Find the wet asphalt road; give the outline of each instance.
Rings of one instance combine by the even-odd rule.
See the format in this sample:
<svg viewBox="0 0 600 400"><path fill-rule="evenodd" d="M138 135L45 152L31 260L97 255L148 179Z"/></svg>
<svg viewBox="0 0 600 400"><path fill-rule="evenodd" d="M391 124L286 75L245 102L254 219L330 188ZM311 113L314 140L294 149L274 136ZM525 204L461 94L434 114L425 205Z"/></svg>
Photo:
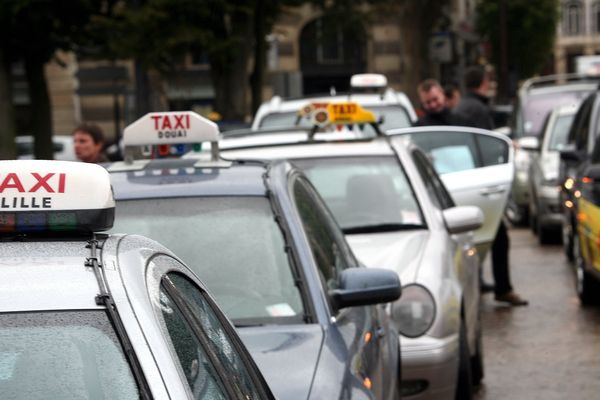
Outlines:
<svg viewBox="0 0 600 400"><path fill-rule="evenodd" d="M591 400L600 399L600 307L581 308L575 292L573 271L563 254L561 244L542 246L538 245L535 236L527 228L510 228L511 250L510 254L512 283L516 291L530 301L529 306L512 308L495 302L491 293L483 296L482 312L484 335L485 378L477 393L476 400L504 399L509 400L542 400L564 399ZM485 263L484 275L491 283L489 259Z"/></svg>

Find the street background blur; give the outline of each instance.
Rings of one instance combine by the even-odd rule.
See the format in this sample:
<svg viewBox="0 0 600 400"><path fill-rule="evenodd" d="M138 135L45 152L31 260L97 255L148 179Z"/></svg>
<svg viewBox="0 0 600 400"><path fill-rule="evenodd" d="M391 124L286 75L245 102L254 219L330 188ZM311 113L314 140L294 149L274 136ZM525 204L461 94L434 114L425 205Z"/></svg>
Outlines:
<svg viewBox="0 0 600 400"><path fill-rule="evenodd" d="M458 83L465 67L474 64L486 65L498 84L493 94L496 104L509 104L521 80L539 74L574 72L576 56L600 53L600 6L597 1L521 0L443 0L402 1L380 0L272 0L75 0L67 2L48 0L7 0L0 2L0 19L3 39L0 54L0 159L16 158L15 135L32 135L36 138L34 151L37 158L52 158L51 135L67 135L82 121L100 124L110 141L118 140L124 126L149 111L193 110L218 121L223 130L247 125L261 102L276 96L291 97L348 90L350 75L369 71L386 75L390 86L408 94L416 107L416 83L431 76L445 84Z"/></svg>

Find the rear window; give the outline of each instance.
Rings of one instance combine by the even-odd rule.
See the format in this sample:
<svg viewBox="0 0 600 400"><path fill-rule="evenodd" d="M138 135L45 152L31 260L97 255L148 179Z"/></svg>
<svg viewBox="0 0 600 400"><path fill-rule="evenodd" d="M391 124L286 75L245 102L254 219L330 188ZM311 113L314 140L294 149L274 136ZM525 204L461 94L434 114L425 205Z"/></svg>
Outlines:
<svg viewBox="0 0 600 400"><path fill-rule="evenodd" d="M576 91L565 91L550 93L545 92L530 95L525 98L523 104L523 126L518 128L523 131L521 136L532 135L539 136L544 122L549 113L555 108L568 105L578 105L591 92L582 90Z"/></svg>
<svg viewBox="0 0 600 400"><path fill-rule="evenodd" d="M70 311L68 312L45 312L0 314L0 397L12 399L130 399L139 398L138 388L125 356L105 311Z"/></svg>

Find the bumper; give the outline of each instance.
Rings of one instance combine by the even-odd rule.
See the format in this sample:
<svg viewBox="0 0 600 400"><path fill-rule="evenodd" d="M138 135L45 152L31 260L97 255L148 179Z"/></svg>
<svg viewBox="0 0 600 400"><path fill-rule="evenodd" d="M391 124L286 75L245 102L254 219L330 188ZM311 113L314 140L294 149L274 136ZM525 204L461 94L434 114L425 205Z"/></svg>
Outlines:
<svg viewBox="0 0 600 400"><path fill-rule="evenodd" d="M560 206L560 200L557 192L554 196L550 197L539 197L537 207L538 207L537 214L538 222L540 226L547 227L554 227L558 228L561 226L563 219L562 210Z"/></svg>
<svg viewBox="0 0 600 400"><path fill-rule="evenodd" d="M459 358L459 345L458 334L446 338L440 339L428 337L413 339L406 338L401 336L402 368L402 387L407 390L415 387L414 382L426 383L425 389L417 393L403 392L403 398L414 400L431 400L454 399Z"/></svg>

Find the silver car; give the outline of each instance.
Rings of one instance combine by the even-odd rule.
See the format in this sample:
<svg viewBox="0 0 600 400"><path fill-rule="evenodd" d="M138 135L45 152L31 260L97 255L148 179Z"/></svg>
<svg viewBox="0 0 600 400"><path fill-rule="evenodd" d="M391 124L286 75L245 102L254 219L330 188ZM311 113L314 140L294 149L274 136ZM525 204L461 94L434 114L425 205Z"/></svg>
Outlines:
<svg viewBox="0 0 600 400"><path fill-rule="evenodd" d="M540 244L548 243L552 238L554 232L557 238L560 237L560 231L563 217L560 201L560 187L559 176L560 150L566 145L570 128L579 104L574 104L554 109L547 118L540 139L531 137L533 147L537 148L536 152L532 153L532 159L529 174L529 212L531 229L537 234Z"/></svg>
<svg viewBox="0 0 600 400"><path fill-rule="evenodd" d="M483 363L481 347L481 327L479 317L479 256L473 245L472 230L478 228L484 219L478 207L457 207L423 152L415 147L399 141L393 145L385 138L334 143L326 141L276 145L278 141L288 142L287 133L264 135L253 133L249 136L222 140L220 145L228 150L221 152L225 158L289 159L303 170L329 206L355 254L366 266L391 269L397 272L403 285L403 296L389 307L390 314L400 333L402 360L402 394L405 399L470 399L472 394L472 382L479 382L483 376ZM247 148L252 140L261 143L271 140L272 146L234 150L239 145ZM332 141L343 132L329 136Z"/></svg>
<svg viewBox="0 0 600 400"><path fill-rule="evenodd" d="M202 283L173 253L157 243L141 236L97 234L110 228L114 219L115 209L108 173L99 165L60 161L13 160L0 162L0 176L11 178L2 182L3 206L0 215L0 390L2 399L182 399L199 398L222 399L274 399L258 369L230 323L220 311Z"/></svg>

